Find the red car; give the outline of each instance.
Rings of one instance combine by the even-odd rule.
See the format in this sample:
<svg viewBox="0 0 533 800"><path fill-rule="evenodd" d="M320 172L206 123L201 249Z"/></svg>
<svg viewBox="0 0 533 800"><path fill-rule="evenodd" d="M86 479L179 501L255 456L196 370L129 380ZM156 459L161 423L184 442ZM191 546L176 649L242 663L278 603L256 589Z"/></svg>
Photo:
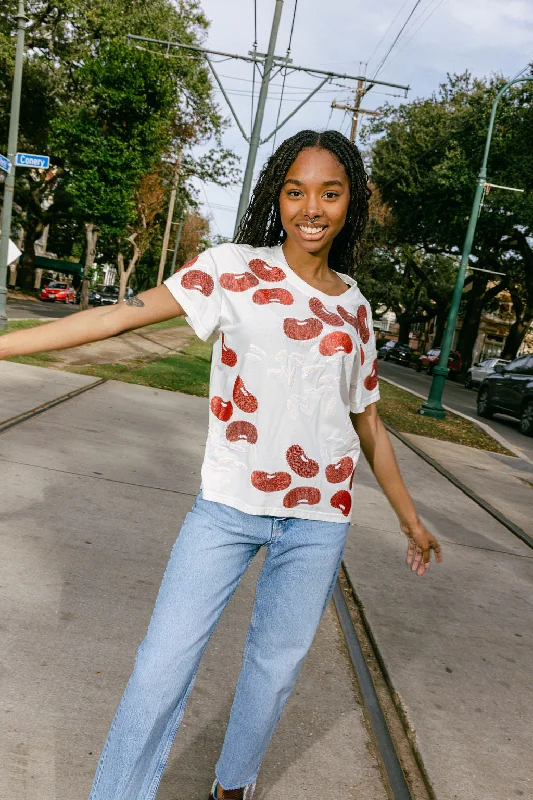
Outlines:
<svg viewBox="0 0 533 800"><path fill-rule="evenodd" d="M421 356L416 367L416 371L420 372L425 368L427 371L428 375L432 375L434 367L437 366L439 361L441 350L439 347L431 350ZM455 379L462 368L462 360L460 354L456 351L450 351L449 361L448 359L449 377Z"/></svg>
<svg viewBox="0 0 533 800"><path fill-rule="evenodd" d="M57 301L66 303L75 303L76 297L76 292L74 288L67 283L51 281L42 291L40 297L41 301Z"/></svg>

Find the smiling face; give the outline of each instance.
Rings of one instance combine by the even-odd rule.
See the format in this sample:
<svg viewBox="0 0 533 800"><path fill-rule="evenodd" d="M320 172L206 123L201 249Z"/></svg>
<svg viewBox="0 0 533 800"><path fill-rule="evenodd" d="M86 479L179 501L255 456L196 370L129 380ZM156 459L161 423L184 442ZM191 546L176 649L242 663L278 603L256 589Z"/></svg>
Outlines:
<svg viewBox="0 0 533 800"><path fill-rule="evenodd" d="M287 235L287 245L310 254L328 253L335 238L344 226L350 200L350 190L348 177L344 168L329 150L318 147L310 147L301 151L287 172L280 194L279 201L282 225Z"/></svg>

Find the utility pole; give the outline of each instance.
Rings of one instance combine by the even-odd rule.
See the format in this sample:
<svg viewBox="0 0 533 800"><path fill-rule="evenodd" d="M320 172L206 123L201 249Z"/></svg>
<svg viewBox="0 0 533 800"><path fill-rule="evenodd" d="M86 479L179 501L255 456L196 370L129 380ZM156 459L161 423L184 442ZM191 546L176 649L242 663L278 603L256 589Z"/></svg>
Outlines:
<svg viewBox="0 0 533 800"><path fill-rule="evenodd" d="M533 82L533 77L521 77L506 83L498 93L493 103L486 140L484 155L478 178L471 212L464 242L460 266L457 276L446 326L442 343L438 365L433 370L433 378L428 397L419 410L419 414L441 420L447 416L442 404L442 396L446 378L449 372L448 363L466 276L466 270L468 266L478 219L484 194L488 186L495 186L487 183L487 167L490 148L498 105L502 96L513 85L520 82ZM496 187L508 190L511 187Z"/></svg>
<svg viewBox="0 0 533 800"><path fill-rule="evenodd" d="M264 64L262 80L249 147L247 161L239 203L235 228L235 232L237 231L240 221L245 212L248 205L250 195L254 169L261 136L261 132L272 69L277 38L283 5L283 0L276 0L276 4L273 18L268 49Z"/></svg>
<svg viewBox="0 0 533 800"><path fill-rule="evenodd" d="M268 53L258 53L255 48L246 55L225 52L173 40L163 40L131 34L126 35L129 44L143 50L147 50L139 42L165 46L167 57L171 48L179 48L204 56L222 93L234 119L244 139L249 145L249 149L235 228L236 231L248 205L253 177L253 172L259 146L267 142L327 83L335 79L357 81L364 85L367 81L366 77L356 76L293 64L291 60L286 57L275 56L274 53L284 0L277 0L271 29ZM212 55L220 56L225 59L235 59L259 65L262 69L262 82L250 138L239 119L210 57ZM269 82L284 69L289 72L303 72L320 81L309 93L265 138L261 139L261 132L266 102L268 95ZM370 90L375 85L384 86L403 90L407 97L408 86L377 80L373 80L363 94ZM378 114L358 108L358 113Z"/></svg>
<svg viewBox="0 0 533 800"><path fill-rule="evenodd" d="M157 287L162 283L167 254L173 216L180 170L182 159L182 147L180 149L175 163L168 211L165 230L163 240L157 280Z"/></svg>
<svg viewBox="0 0 533 800"><path fill-rule="evenodd" d="M342 109L347 111L351 111L353 115L350 134L350 142L355 143L357 135L357 131L359 116L361 114L365 114L373 116L380 116L379 112L365 109L361 109L361 102L364 95L368 92L370 87L365 89L363 80L359 78L357 88L355 91L354 106L343 105L332 101L332 108Z"/></svg>
<svg viewBox="0 0 533 800"><path fill-rule="evenodd" d="M15 163L18 144L18 136L21 90L25 32L27 18L25 14L24 0L19 0L18 5L17 24L17 34L15 68L11 101L10 119L8 139L8 152L7 157L10 163L10 170L5 180L0 241L0 329L7 328L6 304L7 298L8 247L10 238L12 211L15 183Z"/></svg>

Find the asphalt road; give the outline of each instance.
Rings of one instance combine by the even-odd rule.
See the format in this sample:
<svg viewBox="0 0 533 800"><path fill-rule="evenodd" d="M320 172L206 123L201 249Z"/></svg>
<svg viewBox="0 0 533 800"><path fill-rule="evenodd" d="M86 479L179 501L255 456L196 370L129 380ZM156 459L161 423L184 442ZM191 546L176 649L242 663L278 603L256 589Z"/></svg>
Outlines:
<svg viewBox="0 0 533 800"><path fill-rule="evenodd" d="M7 303L7 313L8 319L22 319L45 318L55 319L67 316L78 311L78 305L53 302L15 300Z"/></svg>
<svg viewBox="0 0 533 800"><path fill-rule="evenodd" d="M432 379L424 373L418 373L414 370L396 364L379 360L380 375L427 397ZM527 437L521 434L518 427L518 421L504 415L498 415L492 420L481 420L511 443L522 450L527 457L533 460L533 438ZM466 389L460 384L447 380L443 396L443 404L454 410L477 419L476 406L477 391Z"/></svg>

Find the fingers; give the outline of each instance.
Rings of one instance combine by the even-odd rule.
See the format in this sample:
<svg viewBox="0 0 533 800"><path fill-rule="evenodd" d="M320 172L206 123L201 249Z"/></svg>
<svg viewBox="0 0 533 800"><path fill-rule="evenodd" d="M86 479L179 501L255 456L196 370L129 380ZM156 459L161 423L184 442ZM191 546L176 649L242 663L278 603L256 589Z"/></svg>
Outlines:
<svg viewBox="0 0 533 800"><path fill-rule="evenodd" d="M442 555L441 548L438 542L434 539L429 541L429 546L425 549L416 544L415 540L408 538L408 546L405 563L411 567L411 571L421 577L430 567L431 550L435 551L435 558L438 563L442 563Z"/></svg>

